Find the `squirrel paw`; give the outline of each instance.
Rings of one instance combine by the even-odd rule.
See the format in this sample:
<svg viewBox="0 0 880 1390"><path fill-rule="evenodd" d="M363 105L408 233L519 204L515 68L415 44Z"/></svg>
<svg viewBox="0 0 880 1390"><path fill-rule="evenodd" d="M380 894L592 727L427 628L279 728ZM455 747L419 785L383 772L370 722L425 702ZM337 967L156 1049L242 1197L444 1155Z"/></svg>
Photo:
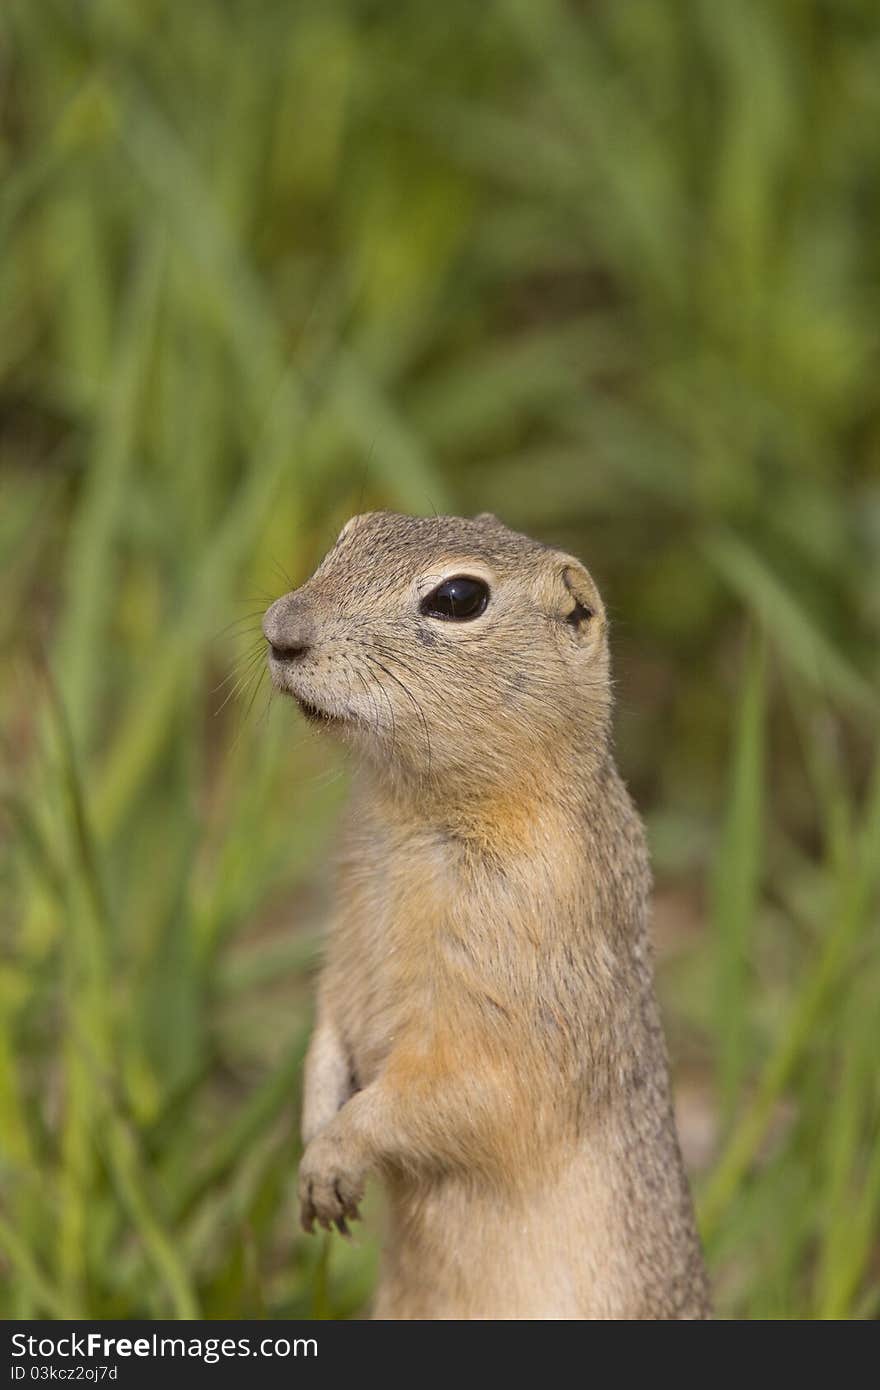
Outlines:
<svg viewBox="0 0 880 1390"><path fill-rule="evenodd" d="M324 1133L317 1136L308 1144L300 1164L299 1181L300 1219L303 1230L313 1234L315 1221L328 1232L333 1225L344 1236L350 1236L347 1220L360 1219L358 1205L364 1196L365 1172L362 1165L351 1163L351 1157L339 1141Z"/></svg>

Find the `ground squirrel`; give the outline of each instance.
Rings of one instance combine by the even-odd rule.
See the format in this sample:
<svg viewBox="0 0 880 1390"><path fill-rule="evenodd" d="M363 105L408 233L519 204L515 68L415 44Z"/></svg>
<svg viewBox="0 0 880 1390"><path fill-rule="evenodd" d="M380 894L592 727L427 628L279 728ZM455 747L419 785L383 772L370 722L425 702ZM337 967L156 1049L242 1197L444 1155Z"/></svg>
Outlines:
<svg viewBox="0 0 880 1390"><path fill-rule="evenodd" d="M303 1224L347 1229L371 1172L380 1175L388 1196L389 1224L374 1315L380 1318L701 1318L709 1315L706 1277L671 1111L665 1047L655 998L646 923L650 878L642 827L613 761L606 619L595 584L577 559L511 531L493 516L417 518L378 512L354 517L308 583L274 603L263 620L273 684L294 697L307 717L337 734L358 754L348 823L341 844L337 903L320 982L316 1024L306 1061L300 1194Z"/></svg>

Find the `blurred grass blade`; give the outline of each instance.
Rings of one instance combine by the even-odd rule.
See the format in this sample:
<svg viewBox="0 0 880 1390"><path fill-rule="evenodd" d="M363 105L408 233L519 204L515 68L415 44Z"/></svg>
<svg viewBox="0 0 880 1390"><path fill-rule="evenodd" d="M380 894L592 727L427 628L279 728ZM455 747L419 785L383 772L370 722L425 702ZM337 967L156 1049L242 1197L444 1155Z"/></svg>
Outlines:
<svg viewBox="0 0 880 1390"><path fill-rule="evenodd" d="M735 732L725 822L713 873L713 922L715 951L719 1094L728 1123L734 1112L748 1064L748 1016L750 954L756 915L763 854L763 802L766 647L762 634L750 640Z"/></svg>
<svg viewBox="0 0 880 1390"><path fill-rule="evenodd" d="M422 441L393 410L361 365L351 354L339 354L334 375L334 403L348 430L358 441L371 461L371 470L387 487L401 508L419 513L442 512L449 510L449 498L446 488L428 457Z"/></svg>
<svg viewBox="0 0 880 1390"><path fill-rule="evenodd" d="M794 667L814 688L843 700L861 711L876 716L880 708L877 693L829 639L817 628L804 609L748 543L731 532L719 530L706 540L706 551L709 559L732 589L756 614L769 634Z"/></svg>
<svg viewBox="0 0 880 1390"><path fill-rule="evenodd" d="M88 1210L97 1180L97 1158L94 1141L102 1107L95 1080L96 1074L112 1074L114 1055L108 985L110 972L108 956L110 929L109 911L98 851L93 835L72 732L64 700L48 665L43 672L53 733L60 752L60 774L67 869L64 896L67 931L64 939L65 1033L62 1051L63 1095L58 1178L60 1214L57 1230L57 1263L66 1298L81 1307L85 1292Z"/></svg>
<svg viewBox="0 0 880 1390"><path fill-rule="evenodd" d="M329 1267L332 1238L329 1233L324 1233L321 1238L321 1249L313 1277L311 1317L315 1320L326 1320L333 1317L332 1304L329 1291Z"/></svg>
<svg viewBox="0 0 880 1390"><path fill-rule="evenodd" d="M714 1238L723 1217L757 1155L777 1105L816 1029L846 966L851 964L854 947L876 924L875 897L880 876L880 759L878 755L853 870L838 876L836 910L817 958L806 972L780 1034L762 1070L753 1097L715 1169L700 1204L701 1227L707 1242Z"/></svg>
<svg viewBox="0 0 880 1390"><path fill-rule="evenodd" d="M156 1205L148 1194L134 1140L130 1132L117 1116L106 1115L103 1141L108 1162L120 1195L167 1291L174 1316L179 1319L196 1319L200 1317L200 1308L189 1277L175 1241L158 1216Z"/></svg>
<svg viewBox="0 0 880 1390"><path fill-rule="evenodd" d="M221 610L220 596L228 593L247 553L267 519L289 463L289 447L271 430L265 452L258 454L199 565L190 591L157 648L149 685L142 691L136 691L111 747L98 782L95 798L95 821L102 836L110 835L129 810L171 729L171 717L181 686L191 671L194 644L204 644L216 630Z"/></svg>
<svg viewBox="0 0 880 1390"><path fill-rule="evenodd" d="M153 325L161 283L163 240L149 235L142 243L122 313L91 466L86 471L84 492L70 540L65 619L61 636L61 680L71 723L81 747L88 747L98 710L97 692L102 666L96 656L109 641L108 622L113 609L117 581L119 526L130 495L127 482L135 445L139 404L153 339Z"/></svg>
<svg viewBox="0 0 880 1390"><path fill-rule="evenodd" d="M276 1118L287 1107L292 1107L294 1094L298 1085L308 1034L303 1030L274 1070L265 1079L214 1145L211 1155L198 1171L189 1176L179 1192L174 1207L175 1221L185 1220L205 1194L211 1191L226 1178L247 1148Z"/></svg>
<svg viewBox="0 0 880 1390"><path fill-rule="evenodd" d="M35 1313L63 1319L80 1317L79 1309L74 1305L67 1303L62 1293L54 1289L34 1260L25 1239L19 1235L10 1223L0 1213L0 1250L7 1258L23 1291L32 1300Z"/></svg>
<svg viewBox="0 0 880 1390"><path fill-rule="evenodd" d="M827 1320L850 1317L880 1226L880 1144L876 1141L880 1125L880 1093L876 1072L876 998L859 983L849 993L849 1020L840 1044L840 1082L830 1099L827 1128L828 1174L823 1214L823 1235L817 1277L816 1315Z"/></svg>

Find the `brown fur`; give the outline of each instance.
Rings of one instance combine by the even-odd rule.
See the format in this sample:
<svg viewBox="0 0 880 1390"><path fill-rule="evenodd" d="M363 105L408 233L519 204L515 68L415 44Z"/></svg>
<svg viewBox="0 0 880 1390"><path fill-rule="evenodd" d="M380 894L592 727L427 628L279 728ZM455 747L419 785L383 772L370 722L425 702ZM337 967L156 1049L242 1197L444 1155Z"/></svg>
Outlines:
<svg viewBox="0 0 880 1390"><path fill-rule="evenodd" d="M356 1211L368 1173L381 1175L389 1198L390 1224L374 1315L385 1318L701 1318L709 1315L706 1280L671 1112L665 1049L655 999L646 924L650 879L642 827L613 763L610 730L611 696L604 612L592 579L577 561L507 529L493 517L424 519L376 513L353 519L309 582L271 606L263 628L275 647L302 646L295 659L269 659L274 679L352 746L358 762L315 1028L306 1067L300 1187L304 1224L345 1225ZM492 598L483 617L459 624L421 616L419 600L446 576L471 574L489 581Z"/></svg>

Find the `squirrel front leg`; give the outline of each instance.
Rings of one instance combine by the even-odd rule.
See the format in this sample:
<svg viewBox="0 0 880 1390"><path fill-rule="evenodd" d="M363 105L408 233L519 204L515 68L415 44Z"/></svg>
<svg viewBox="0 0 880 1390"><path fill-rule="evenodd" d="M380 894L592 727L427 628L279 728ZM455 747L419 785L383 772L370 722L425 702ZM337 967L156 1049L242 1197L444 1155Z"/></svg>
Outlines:
<svg viewBox="0 0 880 1390"><path fill-rule="evenodd" d="M400 1054L391 1058L383 1073L363 1090L352 1096L308 1144L300 1165L299 1188L302 1226L312 1232L315 1220L328 1230L332 1224L347 1235L346 1219L358 1217L368 1172L386 1166L409 1172L457 1168L471 1172L497 1168L500 1159L498 1136L516 1133L517 1090L510 1077L501 1076L490 1066L467 1069L467 1074L437 1067L436 1059L420 1050L419 1055Z"/></svg>
<svg viewBox="0 0 880 1390"><path fill-rule="evenodd" d="M339 1029L327 1008L319 1004L318 1014L305 1059L301 1132L304 1146L308 1146L318 1133L328 1125L352 1094L353 1088L350 1059Z"/></svg>

